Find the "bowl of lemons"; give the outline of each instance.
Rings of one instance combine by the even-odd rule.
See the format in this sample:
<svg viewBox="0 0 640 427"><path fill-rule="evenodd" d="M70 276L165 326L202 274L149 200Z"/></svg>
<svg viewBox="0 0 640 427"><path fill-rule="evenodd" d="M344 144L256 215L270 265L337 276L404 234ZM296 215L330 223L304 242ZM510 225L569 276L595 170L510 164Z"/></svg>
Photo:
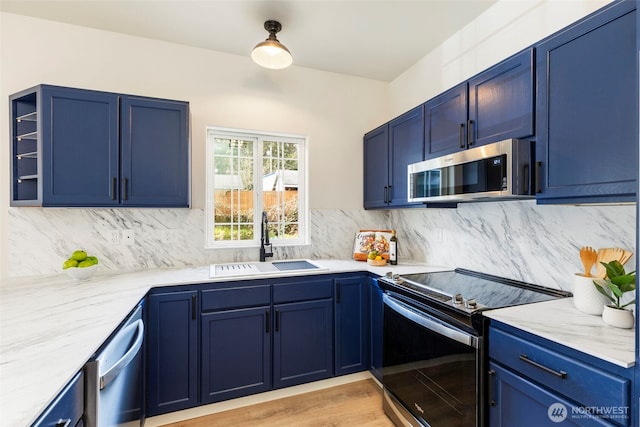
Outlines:
<svg viewBox="0 0 640 427"><path fill-rule="evenodd" d="M98 267L98 257L88 255L86 251L82 250L76 250L71 255L63 264L63 270L72 278L79 281L88 279L94 274Z"/></svg>
<svg viewBox="0 0 640 427"><path fill-rule="evenodd" d="M375 251L370 251L368 255L367 262L369 265L376 266L385 266L387 262L388 261L384 258L382 256L379 252L374 250Z"/></svg>

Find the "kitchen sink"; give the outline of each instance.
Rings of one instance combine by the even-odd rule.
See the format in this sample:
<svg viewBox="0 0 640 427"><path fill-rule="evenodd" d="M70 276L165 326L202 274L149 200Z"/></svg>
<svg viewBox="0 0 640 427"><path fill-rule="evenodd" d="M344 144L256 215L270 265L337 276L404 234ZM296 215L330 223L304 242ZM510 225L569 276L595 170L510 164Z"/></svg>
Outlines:
<svg viewBox="0 0 640 427"><path fill-rule="evenodd" d="M210 265L210 277L225 277L238 276L267 275L289 273L298 271L315 270L326 270L326 268L322 268L308 260L282 260L284 261L262 262L242 262L236 263L214 264Z"/></svg>

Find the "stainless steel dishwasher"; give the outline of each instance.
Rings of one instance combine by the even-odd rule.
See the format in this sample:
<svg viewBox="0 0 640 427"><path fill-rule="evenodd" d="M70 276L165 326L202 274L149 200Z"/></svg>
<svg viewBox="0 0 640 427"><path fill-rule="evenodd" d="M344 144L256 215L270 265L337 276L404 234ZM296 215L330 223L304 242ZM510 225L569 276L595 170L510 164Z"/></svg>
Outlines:
<svg viewBox="0 0 640 427"><path fill-rule="evenodd" d="M118 330L113 334L111 339L101 348L92 360L85 365L86 385L85 416L86 427L142 426L143 413L142 409L143 401L143 355L144 325L142 313L143 308L141 303L134 310Z"/></svg>

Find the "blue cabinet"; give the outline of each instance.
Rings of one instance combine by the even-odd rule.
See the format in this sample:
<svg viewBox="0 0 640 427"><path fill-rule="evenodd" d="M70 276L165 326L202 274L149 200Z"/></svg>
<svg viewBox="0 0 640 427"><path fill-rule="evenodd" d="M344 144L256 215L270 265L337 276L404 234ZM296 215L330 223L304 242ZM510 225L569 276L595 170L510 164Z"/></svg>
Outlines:
<svg viewBox="0 0 640 427"><path fill-rule="evenodd" d="M197 291L189 290L151 294L148 301L147 334L147 385L146 389L147 405L147 415L151 416L192 407L198 405L198 326Z"/></svg>
<svg viewBox="0 0 640 427"><path fill-rule="evenodd" d="M534 105L533 49L529 48L503 61L487 70L433 98L424 104L425 148L425 159L434 158L469 148L511 138L522 138L532 136L534 131L533 113Z"/></svg>
<svg viewBox="0 0 640 427"><path fill-rule="evenodd" d="M332 282L329 277L324 276L320 278L294 279L283 280L273 284L273 388L280 388L328 378L334 376L333 345L333 305Z"/></svg>
<svg viewBox="0 0 640 427"><path fill-rule="evenodd" d="M212 289L202 290L201 341L201 371L199 376L201 380L201 404L211 403L269 390L272 386L271 375L272 331L271 320L271 285L264 280L235 282L219 285Z"/></svg>
<svg viewBox="0 0 640 427"><path fill-rule="evenodd" d="M65 426L74 427L83 425L84 403L84 375L82 371L74 376L72 380L68 383L45 411L32 425L32 427L60 427Z"/></svg>
<svg viewBox="0 0 640 427"><path fill-rule="evenodd" d="M12 206L71 206L94 207L127 206L188 207L189 188L188 103L47 85L41 85L10 97L11 119L12 194L11 201Z"/></svg>
<svg viewBox="0 0 640 427"><path fill-rule="evenodd" d="M424 132L423 121L423 107L419 106L398 117L386 124L368 133L364 137L364 209L418 206L422 204L408 202L408 180L407 165L421 161L423 157Z"/></svg>
<svg viewBox="0 0 640 427"><path fill-rule="evenodd" d="M376 278L370 277L367 280L369 286L370 306L369 304L370 320L370 369L373 375L382 383L383 333L383 313L384 309L383 302L383 293Z"/></svg>
<svg viewBox="0 0 640 427"><path fill-rule="evenodd" d="M537 45L537 97L536 130L538 141L539 183L537 203L635 202L636 182L638 174L637 148L638 144L638 88L635 1L624 1L613 3L560 32Z"/></svg>
<svg viewBox="0 0 640 427"><path fill-rule="evenodd" d="M365 276L350 276L334 279L335 285L335 376L362 371L369 369L369 328L368 315L369 311L368 284Z"/></svg>
<svg viewBox="0 0 640 427"><path fill-rule="evenodd" d="M633 416L631 412L631 401L632 369L626 369L492 320L489 332L489 356L488 395L490 426L535 425L550 425L562 421L569 425L589 426L593 425L612 426L628 426Z"/></svg>

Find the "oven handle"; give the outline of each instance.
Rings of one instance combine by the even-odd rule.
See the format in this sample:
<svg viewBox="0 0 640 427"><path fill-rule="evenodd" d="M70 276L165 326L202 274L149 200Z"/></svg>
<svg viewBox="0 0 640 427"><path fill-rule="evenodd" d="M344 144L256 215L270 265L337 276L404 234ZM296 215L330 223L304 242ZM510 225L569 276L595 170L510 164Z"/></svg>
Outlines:
<svg viewBox="0 0 640 427"><path fill-rule="evenodd" d="M383 302L392 309L401 315L416 323L441 335L445 336L465 345L478 349L479 347L479 342L478 338L474 336L447 325L441 322L435 318L423 312L417 311L410 306L401 302L385 293L383 296Z"/></svg>

